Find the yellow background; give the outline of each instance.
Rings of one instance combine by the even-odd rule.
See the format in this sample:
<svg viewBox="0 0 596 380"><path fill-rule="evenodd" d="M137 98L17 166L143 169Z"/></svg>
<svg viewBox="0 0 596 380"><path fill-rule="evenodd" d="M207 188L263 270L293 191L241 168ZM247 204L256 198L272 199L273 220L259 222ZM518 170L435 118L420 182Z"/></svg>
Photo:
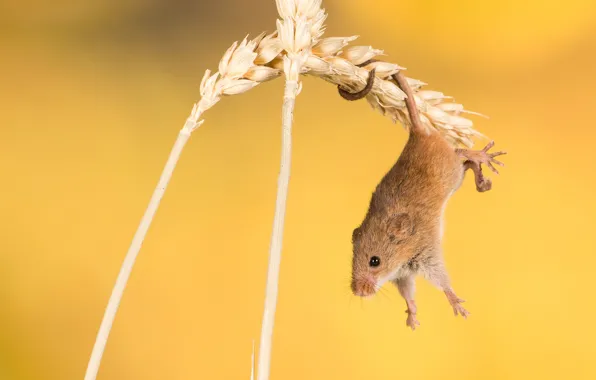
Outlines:
<svg viewBox="0 0 596 380"><path fill-rule="evenodd" d="M415 333L405 328L405 305L394 288L366 302L350 296L351 230L362 221L373 188L399 155L407 136L402 129L372 111L365 102L346 103L329 84L307 77L296 107L293 160L281 272L280 295L274 335L272 379L596 379L594 305L596 183L594 163L594 91L596 84L596 4L593 0L543 1L431 1L375 1L373 6L359 1L328 0L328 36L361 35L359 43L384 48L390 60L408 68L409 74L454 97L469 108L491 116L490 120L476 119L477 128L510 152L491 192L478 194L470 177L448 206L444 248L454 287L473 315L466 321L454 317L443 295L422 280L417 283L420 327ZM125 253L178 132L198 95L198 85L205 69L214 67L232 41L273 28L277 12L273 0L165 1L3 1L0 5L0 208L0 379L82 379L103 312ZM252 339L259 338L280 148L282 79L221 102L205 115L206 122L189 141L140 254L110 337L98 379L248 379Z"/></svg>

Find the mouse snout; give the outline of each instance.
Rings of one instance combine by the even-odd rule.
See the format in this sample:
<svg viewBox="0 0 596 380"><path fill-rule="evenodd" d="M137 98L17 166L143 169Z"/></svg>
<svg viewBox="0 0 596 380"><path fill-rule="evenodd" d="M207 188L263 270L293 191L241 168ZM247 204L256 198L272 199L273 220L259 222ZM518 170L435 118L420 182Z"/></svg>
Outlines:
<svg viewBox="0 0 596 380"><path fill-rule="evenodd" d="M353 279L351 286L353 294L360 297L368 297L373 295L377 292L376 281L372 278L362 278L358 279Z"/></svg>

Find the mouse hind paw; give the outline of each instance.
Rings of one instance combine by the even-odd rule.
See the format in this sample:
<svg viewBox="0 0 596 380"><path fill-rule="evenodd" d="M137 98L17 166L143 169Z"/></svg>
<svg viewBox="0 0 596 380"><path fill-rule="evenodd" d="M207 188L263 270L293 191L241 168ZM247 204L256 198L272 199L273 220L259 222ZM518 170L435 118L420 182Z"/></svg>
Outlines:
<svg viewBox="0 0 596 380"><path fill-rule="evenodd" d="M406 310L406 312L408 315L406 322L406 325L412 329L414 331L418 325L419 326L420 326L420 322L418 321L416 317L416 313L412 313L410 310Z"/></svg>
<svg viewBox="0 0 596 380"><path fill-rule="evenodd" d="M453 309L454 313L455 317L456 316L460 315L466 319L470 314L461 304L466 301L457 296L453 291L445 291L445 294L449 302Z"/></svg>

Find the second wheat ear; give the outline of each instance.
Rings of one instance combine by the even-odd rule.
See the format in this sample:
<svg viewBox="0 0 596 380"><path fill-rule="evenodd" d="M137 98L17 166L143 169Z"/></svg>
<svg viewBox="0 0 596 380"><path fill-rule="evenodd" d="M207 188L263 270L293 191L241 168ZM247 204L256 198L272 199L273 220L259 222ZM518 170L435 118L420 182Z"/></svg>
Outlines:
<svg viewBox="0 0 596 380"><path fill-rule="evenodd" d="M322 0L275 0L279 16L276 23L277 31L270 34L262 34L251 40L247 37L239 43L235 42L224 54L215 73L207 70L200 85L200 99L193 107L178 135L159 180L127 252L110 297L99 328L85 375L85 380L96 380L107 341L125 288L139 251L182 152L192 134L204 123L201 117L224 97L244 93L259 84L276 78L284 74L286 82L282 118L282 152L267 274L267 281L258 359L258 380L269 380L272 338L276 305L286 204L290 174L292 125L295 100L301 89L300 75L312 75L338 86L343 94L357 98L363 96L375 110L388 117L394 122L400 121L405 127L409 127L404 92L389 79L404 68L388 62L369 61L384 52L369 46L348 46L357 36L323 38L327 14L322 7ZM472 113L440 92L421 90L427 84L415 79L405 78L414 93L415 101L423 127L438 131L455 146L471 147L475 138L482 135L473 129L473 122L461 115ZM368 76L374 69L374 76ZM366 94L360 93L364 89Z"/></svg>

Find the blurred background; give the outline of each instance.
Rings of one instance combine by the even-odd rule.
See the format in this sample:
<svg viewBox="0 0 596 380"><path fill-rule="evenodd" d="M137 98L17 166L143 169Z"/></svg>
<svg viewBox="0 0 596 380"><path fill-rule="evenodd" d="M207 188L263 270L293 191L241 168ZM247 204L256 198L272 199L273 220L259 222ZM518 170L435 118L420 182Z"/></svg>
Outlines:
<svg viewBox="0 0 596 380"><path fill-rule="evenodd" d="M596 177L593 154L596 132L593 127L596 80L596 4L593 0L543 1L486 0L357 1L327 0L328 36L361 35L357 43L385 49L389 60L409 68L407 73L491 119L475 118L477 129L496 141L495 149L508 151L500 177L491 173L493 191L477 194L470 176L452 199L446 213L445 255L455 288L472 314L467 321L455 317L441 292L418 280L419 329L413 332L405 327L405 305L395 289L387 285L387 294L363 301L350 295L351 231L363 220L373 188L398 157L407 137L402 128L372 111L365 102L345 102L329 84L307 77L296 107L293 158L273 350L272 379L591 379L596 378L594 304ZM198 95L203 70L214 69L231 42L274 28L277 15L274 0L144 0L33 1L1 0L0 7L0 166L4 183L0 188L0 378L10 380L82 379L103 313L121 264L177 134ZM136 263L108 343L98 379L249 379L252 340L259 338L279 161L283 80L278 79L239 96L227 98L205 115L206 124L191 136Z"/></svg>

